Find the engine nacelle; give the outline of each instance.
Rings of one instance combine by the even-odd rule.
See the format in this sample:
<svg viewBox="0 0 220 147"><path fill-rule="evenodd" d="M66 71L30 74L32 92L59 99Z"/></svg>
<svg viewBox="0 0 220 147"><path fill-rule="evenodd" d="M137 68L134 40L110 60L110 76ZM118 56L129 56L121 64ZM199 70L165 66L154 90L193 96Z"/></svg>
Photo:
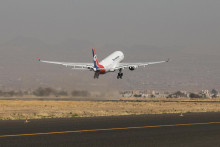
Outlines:
<svg viewBox="0 0 220 147"><path fill-rule="evenodd" d="M109 69L110 72L114 72L116 70L114 69Z"/></svg>
<svg viewBox="0 0 220 147"><path fill-rule="evenodd" d="M130 65L129 70L133 71L135 68L136 67L131 66Z"/></svg>

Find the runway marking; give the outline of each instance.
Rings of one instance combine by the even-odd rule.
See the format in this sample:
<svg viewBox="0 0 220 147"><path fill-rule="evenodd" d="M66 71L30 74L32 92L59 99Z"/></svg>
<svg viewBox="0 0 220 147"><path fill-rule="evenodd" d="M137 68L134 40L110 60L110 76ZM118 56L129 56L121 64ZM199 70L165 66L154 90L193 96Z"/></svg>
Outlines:
<svg viewBox="0 0 220 147"><path fill-rule="evenodd" d="M43 135L60 134L73 133L90 132L104 131L121 130L137 129L146 128L154 128L167 127L184 126L202 125L215 124L220 124L220 122L207 122L205 123L195 123L183 124L179 124L163 125L147 126L131 127L118 128L114 128L98 129L84 130L80 130L66 131L54 132L38 133L26 134L22 134L6 135L0 135L0 138L9 137L27 136L29 136Z"/></svg>

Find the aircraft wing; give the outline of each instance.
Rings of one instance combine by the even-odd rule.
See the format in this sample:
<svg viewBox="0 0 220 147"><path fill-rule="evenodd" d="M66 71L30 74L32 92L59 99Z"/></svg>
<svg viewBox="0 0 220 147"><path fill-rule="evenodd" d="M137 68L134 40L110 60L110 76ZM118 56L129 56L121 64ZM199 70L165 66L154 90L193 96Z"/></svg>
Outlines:
<svg viewBox="0 0 220 147"><path fill-rule="evenodd" d="M168 60L164 61L149 62L145 62L135 63L119 63L118 66L117 65L115 69L123 69L131 67L133 68L144 67L148 65L157 64L162 63L169 62L169 58Z"/></svg>
<svg viewBox="0 0 220 147"><path fill-rule="evenodd" d="M76 69L83 70L87 69L88 70L92 70L94 65L92 64L94 63L78 63L64 62L49 61L39 59L38 57L37 60L41 62L53 64L62 65L67 67L68 67L68 66L73 68L71 69Z"/></svg>

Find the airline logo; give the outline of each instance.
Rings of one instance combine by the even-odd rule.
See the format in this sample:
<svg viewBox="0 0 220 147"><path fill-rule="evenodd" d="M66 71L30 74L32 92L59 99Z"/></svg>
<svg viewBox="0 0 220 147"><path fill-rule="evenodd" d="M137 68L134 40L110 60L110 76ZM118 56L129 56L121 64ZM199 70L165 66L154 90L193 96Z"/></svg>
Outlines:
<svg viewBox="0 0 220 147"><path fill-rule="evenodd" d="M94 55L94 61L97 61L97 57L98 56Z"/></svg>
<svg viewBox="0 0 220 147"><path fill-rule="evenodd" d="M116 58L112 59L114 61L118 59L119 57L118 55Z"/></svg>
<svg viewBox="0 0 220 147"><path fill-rule="evenodd" d="M94 66L97 70L99 68L98 65L97 56L95 54L94 59Z"/></svg>

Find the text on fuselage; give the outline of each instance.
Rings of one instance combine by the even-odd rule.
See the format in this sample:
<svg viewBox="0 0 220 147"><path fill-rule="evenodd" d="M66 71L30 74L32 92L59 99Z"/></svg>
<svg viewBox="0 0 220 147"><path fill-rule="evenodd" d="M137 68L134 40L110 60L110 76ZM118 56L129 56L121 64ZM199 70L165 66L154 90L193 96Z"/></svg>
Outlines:
<svg viewBox="0 0 220 147"><path fill-rule="evenodd" d="M118 59L120 57L118 56L113 59L112 60L114 61Z"/></svg>

